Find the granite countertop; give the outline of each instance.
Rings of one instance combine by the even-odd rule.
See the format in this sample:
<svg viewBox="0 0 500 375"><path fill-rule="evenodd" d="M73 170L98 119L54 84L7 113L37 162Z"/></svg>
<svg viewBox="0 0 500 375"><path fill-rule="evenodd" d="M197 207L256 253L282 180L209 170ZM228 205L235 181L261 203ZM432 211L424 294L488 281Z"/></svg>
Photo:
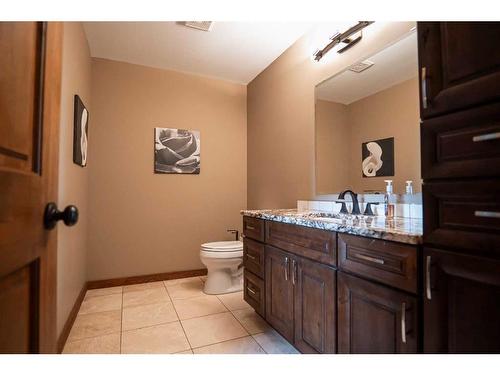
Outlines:
<svg viewBox="0 0 500 375"><path fill-rule="evenodd" d="M347 214L329 214L316 211L299 211L296 209L272 209L270 210L241 210L242 215L274 221L339 232L362 236L404 243L416 245L422 243L423 225L423 219L397 217L391 218L387 218L383 216L358 216Z"/></svg>

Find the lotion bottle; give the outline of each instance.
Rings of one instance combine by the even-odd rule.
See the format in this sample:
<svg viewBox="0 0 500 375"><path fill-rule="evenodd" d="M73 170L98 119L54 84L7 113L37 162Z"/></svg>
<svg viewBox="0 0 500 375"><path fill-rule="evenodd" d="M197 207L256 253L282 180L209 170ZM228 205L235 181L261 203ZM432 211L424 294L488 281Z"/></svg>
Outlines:
<svg viewBox="0 0 500 375"><path fill-rule="evenodd" d="M390 218L394 217L394 213L395 207L393 201L393 189L392 180L384 180L386 183L386 191L384 197L385 217Z"/></svg>

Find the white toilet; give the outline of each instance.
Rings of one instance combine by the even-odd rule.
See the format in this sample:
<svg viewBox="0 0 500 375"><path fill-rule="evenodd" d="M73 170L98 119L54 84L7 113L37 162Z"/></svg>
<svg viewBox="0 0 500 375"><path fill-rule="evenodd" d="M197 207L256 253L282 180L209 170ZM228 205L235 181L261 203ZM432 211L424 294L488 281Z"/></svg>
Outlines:
<svg viewBox="0 0 500 375"><path fill-rule="evenodd" d="M207 267L208 273L204 288L205 294L221 294L239 291L243 289L243 243L240 241L221 241L202 244L200 251L200 258L202 263Z"/></svg>

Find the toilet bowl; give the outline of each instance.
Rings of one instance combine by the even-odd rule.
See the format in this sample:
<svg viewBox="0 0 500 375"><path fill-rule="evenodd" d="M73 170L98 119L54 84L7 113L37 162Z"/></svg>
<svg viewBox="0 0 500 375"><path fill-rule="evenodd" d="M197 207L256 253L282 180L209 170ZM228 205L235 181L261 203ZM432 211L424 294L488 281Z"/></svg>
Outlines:
<svg viewBox="0 0 500 375"><path fill-rule="evenodd" d="M221 294L239 291L243 289L243 243L240 241L221 241L202 244L200 251L200 258L202 263L207 267L208 273L204 288L205 294Z"/></svg>

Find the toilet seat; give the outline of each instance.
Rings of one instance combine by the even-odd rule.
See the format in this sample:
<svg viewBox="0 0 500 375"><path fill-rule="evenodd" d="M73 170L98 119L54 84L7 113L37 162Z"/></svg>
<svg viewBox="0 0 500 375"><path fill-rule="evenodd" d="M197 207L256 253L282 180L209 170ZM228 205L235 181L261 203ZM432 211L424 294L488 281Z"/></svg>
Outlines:
<svg viewBox="0 0 500 375"><path fill-rule="evenodd" d="M201 250L207 252L229 252L242 251L243 249L243 243L240 241L221 241L219 242L215 242L205 243L201 245Z"/></svg>
<svg viewBox="0 0 500 375"><path fill-rule="evenodd" d="M227 251L222 251L220 252L216 251L212 251L200 250L200 256L204 258L213 258L219 259L236 258L242 258L243 256L243 250Z"/></svg>

